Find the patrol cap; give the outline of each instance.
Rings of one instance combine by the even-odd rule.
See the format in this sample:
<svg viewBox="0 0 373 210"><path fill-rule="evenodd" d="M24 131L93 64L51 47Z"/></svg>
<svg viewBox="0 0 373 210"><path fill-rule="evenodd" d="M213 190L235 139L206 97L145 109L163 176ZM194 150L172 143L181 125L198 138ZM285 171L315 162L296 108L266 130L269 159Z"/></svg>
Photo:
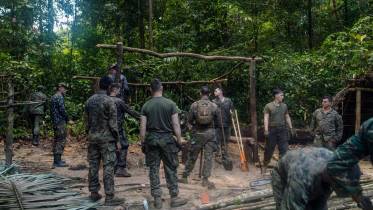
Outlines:
<svg viewBox="0 0 373 210"><path fill-rule="evenodd" d="M112 69L119 70L119 66L117 64L113 64L107 69L110 70Z"/></svg>
<svg viewBox="0 0 373 210"><path fill-rule="evenodd" d="M68 87L66 83L62 82L61 82L57 84L56 88L63 87L67 88Z"/></svg>

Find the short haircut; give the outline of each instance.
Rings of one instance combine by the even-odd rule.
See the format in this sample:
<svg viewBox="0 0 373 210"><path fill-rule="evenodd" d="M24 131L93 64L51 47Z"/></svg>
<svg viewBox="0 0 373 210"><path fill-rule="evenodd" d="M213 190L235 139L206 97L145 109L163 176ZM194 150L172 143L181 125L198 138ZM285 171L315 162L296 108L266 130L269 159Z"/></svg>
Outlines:
<svg viewBox="0 0 373 210"><path fill-rule="evenodd" d="M215 90L219 89L223 94L224 92L224 91L222 87L218 86L214 88L216 89Z"/></svg>
<svg viewBox="0 0 373 210"><path fill-rule="evenodd" d="M115 89L120 89L120 84L118 83L112 83L110 87L110 92L111 92Z"/></svg>
<svg viewBox="0 0 373 210"><path fill-rule="evenodd" d="M103 90L108 90L113 82L113 80L108 76L104 76L100 78L99 84L99 88Z"/></svg>
<svg viewBox="0 0 373 210"><path fill-rule="evenodd" d="M200 92L202 95L209 95L210 91L208 86L202 86Z"/></svg>
<svg viewBox="0 0 373 210"><path fill-rule="evenodd" d="M272 92L272 95L275 96L278 94L283 93L283 91L279 88L274 88Z"/></svg>
<svg viewBox="0 0 373 210"><path fill-rule="evenodd" d="M160 80L159 79L155 79L151 81L150 86L152 92L155 92L161 90L162 86L162 84Z"/></svg>
<svg viewBox="0 0 373 210"><path fill-rule="evenodd" d="M330 95L326 95L322 97L322 100L327 99L328 99L329 102L332 102L333 100L333 99Z"/></svg>

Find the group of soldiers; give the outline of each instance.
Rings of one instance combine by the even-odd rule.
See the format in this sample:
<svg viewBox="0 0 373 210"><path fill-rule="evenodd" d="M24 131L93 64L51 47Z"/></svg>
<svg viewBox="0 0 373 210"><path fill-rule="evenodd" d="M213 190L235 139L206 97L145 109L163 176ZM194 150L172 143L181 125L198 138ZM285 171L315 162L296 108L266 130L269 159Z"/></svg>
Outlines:
<svg viewBox="0 0 373 210"><path fill-rule="evenodd" d="M227 147L231 132L233 104L229 98L225 97L221 86L214 89L215 100L210 100L210 89L204 85L200 91L200 99L192 104L188 113L188 127L192 134L188 158L181 178L177 178L178 153L181 149L182 141L178 108L176 104L163 96L163 87L160 80L154 79L150 85L152 96L143 106L140 114L131 109L126 102L127 81L124 75L118 73L118 66L114 65L109 68L108 75L101 78L99 84L100 90L88 99L85 105L86 130L88 137L88 152L89 172L88 176L90 197L93 201L101 200L99 174L100 163L103 162L103 179L105 194L105 205L111 206L122 204L125 200L114 196L114 176L125 177L131 176L127 169L128 140L123 129L125 112L140 121L140 140L146 163L149 168L150 186L155 208L162 209L162 194L159 175L160 165L162 161L171 198L170 207L182 206L187 203L186 199L179 197L178 182L187 183L198 156L203 151L202 185L212 190L216 186L209 180L214 156L219 150L225 170L233 170ZM264 158L264 168L267 169L277 144L279 150L280 160L271 172L273 192L278 210L302 209L327 209L326 203L333 189L340 196L351 196L364 209L373 209L370 199L362 195L362 190L359 184L360 170L356 163L366 155L373 157L373 118L364 123L358 135L352 137L341 145L343 129L342 117L331 107L332 98L328 96L322 97L322 106L313 113L310 128L315 137L313 147L288 152L288 144L290 137L295 135L287 105L283 102L285 93L277 88L273 92L274 100L264 107L264 132L266 139ZM56 86L56 92L50 99L51 115L55 137L53 145L54 167L64 167L68 165L61 159L66 141L66 125L70 122L65 109L64 98L68 87L63 83ZM46 95L42 93L42 86L32 95L30 100L42 102L30 106L29 110L33 124L33 144L37 146L39 142L39 125L45 110Z"/></svg>
<svg viewBox="0 0 373 210"><path fill-rule="evenodd" d="M365 210L373 210L373 207L369 197L364 196L359 182L361 173L358 162L369 154L373 161L373 117L363 123L358 134L351 137L344 143L342 143L343 127L342 117L332 107L332 99L329 95L322 98L321 107L312 114L310 129L314 136L314 143L313 147L288 151L288 146L289 134L295 135L286 104L283 103L284 93L278 89L273 90L274 101L266 105L264 109L264 131L266 138L266 147L264 157L264 166L266 169L273 155L274 148L278 145L280 159L274 168L271 172L273 193L275 198L276 206L276 210L328 210L327 201L334 190L339 197L350 197L357 203L359 207Z"/></svg>

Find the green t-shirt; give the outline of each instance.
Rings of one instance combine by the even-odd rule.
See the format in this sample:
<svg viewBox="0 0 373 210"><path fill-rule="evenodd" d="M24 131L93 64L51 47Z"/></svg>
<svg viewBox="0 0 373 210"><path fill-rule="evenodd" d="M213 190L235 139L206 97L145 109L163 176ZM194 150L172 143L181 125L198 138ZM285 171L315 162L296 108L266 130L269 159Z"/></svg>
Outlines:
<svg viewBox="0 0 373 210"><path fill-rule="evenodd" d="M266 105L264 109L264 114L269 114L269 126L272 127L284 127L286 126L286 122L285 117L287 113L288 115L288 109L286 104L284 103L276 104L275 102L271 102Z"/></svg>
<svg viewBox="0 0 373 210"><path fill-rule="evenodd" d="M172 115L176 113L177 113L177 109L176 105L173 101L168 99L164 97L153 97L143 105L141 112L141 115L145 116L147 119L147 123L146 128L147 132L168 133L173 132L172 119Z"/></svg>

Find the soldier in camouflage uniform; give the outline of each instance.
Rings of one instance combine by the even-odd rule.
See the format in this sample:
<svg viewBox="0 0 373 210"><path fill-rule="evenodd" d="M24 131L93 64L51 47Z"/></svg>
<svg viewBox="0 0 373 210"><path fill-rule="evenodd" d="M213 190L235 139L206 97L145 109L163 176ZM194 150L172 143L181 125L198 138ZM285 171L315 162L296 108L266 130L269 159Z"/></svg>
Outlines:
<svg viewBox="0 0 373 210"><path fill-rule="evenodd" d="M53 167L67 167L66 162L62 161L61 157L64 151L65 143L66 145L67 130L66 126L69 119L67 113L65 109L64 96L67 91L67 87L65 83L59 83L57 86L57 90L55 94L51 98L51 116L53 124L54 134L53 150L54 158Z"/></svg>
<svg viewBox="0 0 373 210"><path fill-rule="evenodd" d="M120 85L116 83L115 83L111 86L110 91L110 95L113 100L115 103L117 110L117 116L119 135L121 147L121 150L117 151L117 156L116 173L115 173L117 177L131 177L131 175L127 170L127 156L129 144L128 140L125 134L125 132L123 126L124 126L125 114L127 113L133 117L137 119L140 119L140 114L137 112L131 109L132 108L128 105L121 99L117 97L119 95L120 89Z"/></svg>
<svg viewBox="0 0 373 210"><path fill-rule="evenodd" d="M40 137L39 139L40 131L40 124L43 119L43 117L45 113L47 97L43 92L45 88L44 87L44 86L39 85L36 92L32 93L30 99L33 102L40 102L37 104L32 104L30 105L28 110L32 123L32 128L33 138L32 143L34 146L38 146L40 142Z"/></svg>
<svg viewBox="0 0 373 210"><path fill-rule="evenodd" d="M129 88L127 78L122 74L117 75L120 70L119 66L116 64L114 64L110 66L108 70L108 75L114 82L119 84L120 85L120 89L119 93L117 97L121 98L121 99L127 103L128 102Z"/></svg>
<svg viewBox="0 0 373 210"><path fill-rule="evenodd" d="M217 121L219 116L218 111L217 105L209 100L209 90L207 86L201 88L201 98L199 101L192 103L189 113L188 120L189 124L193 127L192 134L193 132L193 140L190 147L187 162L186 160L185 169L181 182L184 183L188 183L188 177L192 171L194 167L199 154L203 148L204 152L204 160L202 172L202 186L207 186L210 190L215 188L214 184L207 179L210 177L211 173L213 158L213 154L217 148L216 135L216 131L214 125Z"/></svg>
<svg viewBox="0 0 373 210"><path fill-rule="evenodd" d="M276 204L276 210L327 210L327 201L333 190L330 180L325 174L327 162L333 158L333 152L324 148L311 147L302 149L290 151L284 156L280 160L272 172L272 184L273 192ZM360 171L358 166L356 163L350 170L343 172L344 179L354 182L358 181L360 177Z"/></svg>
<svg viewBox="0 0 373 210"><path fill-rule="evenodd" d="M114 196L114 170L116 158L115 150L117 145L120 150L121 146L119 142L119 137L117 119L117 112L115 104L111 97L106 94L112 82L111 78L107 76L101 78L99 84L100 90L88 99L85 105L86 123L86 129L88 136L88 147L89 175L88 173L89 190L91 194L90 198L95 201L99 200L102 196L98 193L100 189L99 174L100 162L103 161L103 176L104 188L106 196L105 201L105 205L110 206L120 205L124 201Z"/></svg>
<svg viewBox="0 0 373 210"><path fill-rule="evenodd" d="M313 114L311 123L310 127L311 131L313 131L315 136L314 141L315 146L329 148L327 149L334 150L337 145L341 140L343 133L343 124L342 117L335 110L331 108L332 98L329 96L324 96L322 102L322 108L317 109Z"/></svg>
<svg viewBox="0 0 373 210"><path fill-rule="evenodd" d="M219 116L220 119L217 120L216 131L217 141L220 148L222 161L223 165L226 170L232 170L233 164L232 166L232 161L230 159L228 151L228 144L231 134L231 127L232 123L231 120L232 118L231 113L234 109L233 103L229 98L225 97L224 97L222 88L216 88L214 92L215 97L216 97L213 101L218 107Z"/></svg>
<svg viewBox="0 0 373 210"><path fill-rule="evenodd" d="M179 192L177 178L177 168L179 164L178 157L178 153L180 149L181 141L181 133L178 114L176 104L172 101L162 96L163 92L163 87L161 83L157 78L151 82L152 98L145 103L142 108L141 113L140 139L143 146L142 149L145 155L146 164L149 168L149 174L151 190L151 194L154 198L154 204L155 208L160 209L162 208L162 192L160 186L159 169L161 160L163 163L167 185L171 199L171 207L177 207L186 204L186 200L178 197ZM176 142L173 136L173 133L176 137Z"/></svg>
<svg viewBox="0 0 373 210"><path fill-rule="evenodd" d="M346 197L350 196L357 202L362 209L373 209L373 207L368 197L363 196L361 187L358 181L351 182L344 177L343 173L356 165L360 160L369 155L372 163L373 163L373 117L363 123L357 135L350 137L345 143L341 145L335 150L334 155L327 165L327 173L336 192L338 196L342 197Z"/></svg>

